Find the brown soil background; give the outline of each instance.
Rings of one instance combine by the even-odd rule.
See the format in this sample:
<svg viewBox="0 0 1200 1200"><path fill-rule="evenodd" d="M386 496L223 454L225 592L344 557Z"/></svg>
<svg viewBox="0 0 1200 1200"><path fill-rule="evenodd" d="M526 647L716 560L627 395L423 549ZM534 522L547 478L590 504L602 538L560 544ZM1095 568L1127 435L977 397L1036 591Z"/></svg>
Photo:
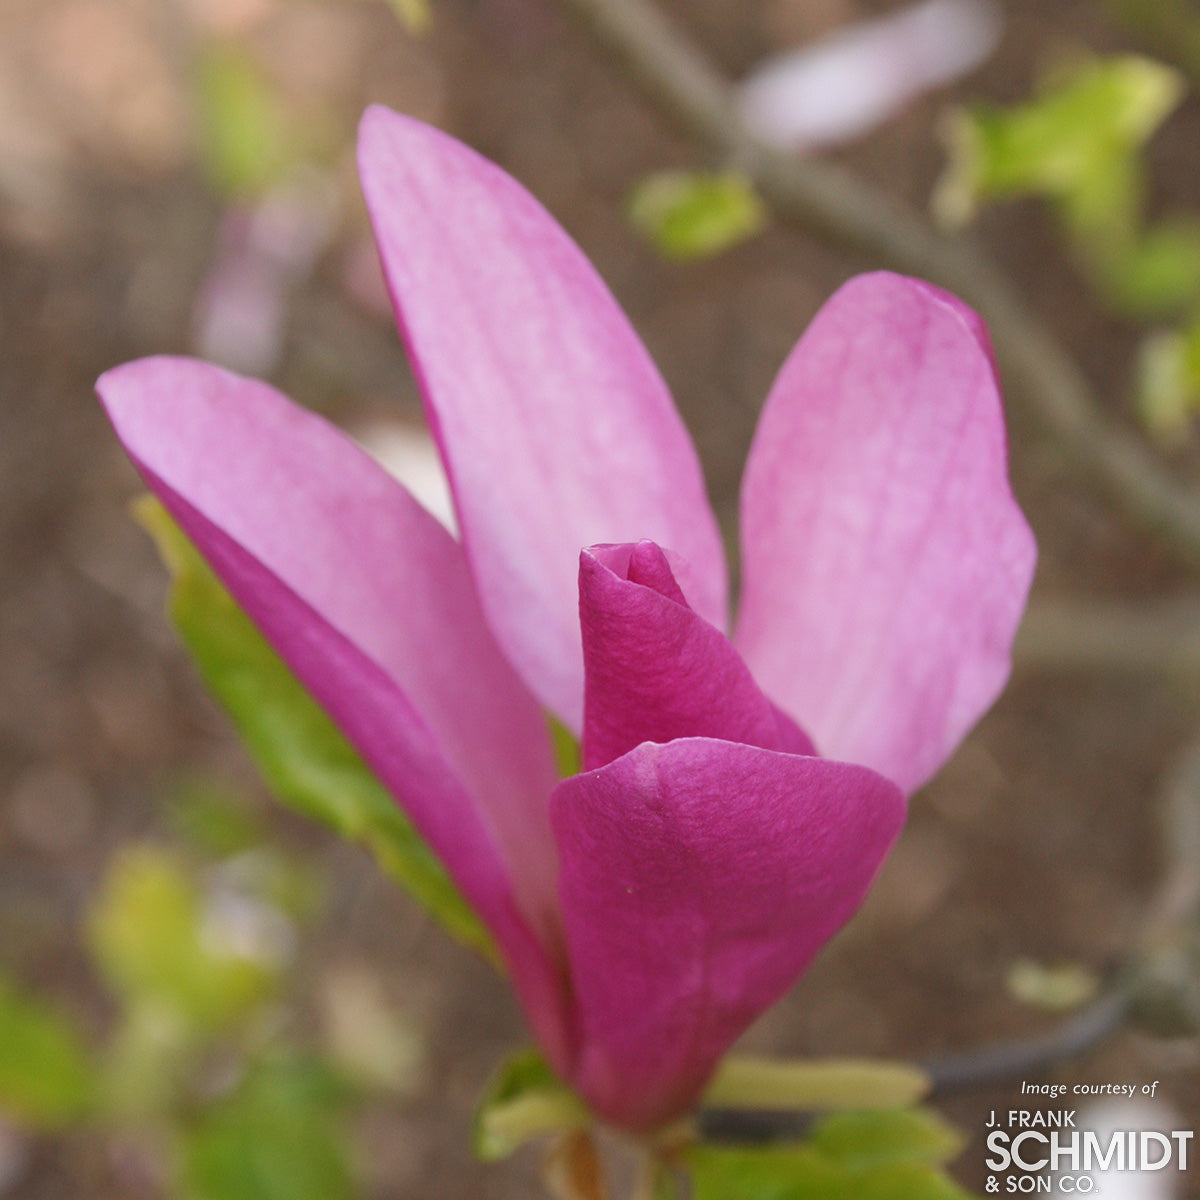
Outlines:
<svg viewBox="0 0 1200 1200"><path fill-rule="evenodd" d="M186 352L190 306L211 254L219 210L191 148L183 12L157 0L4 0L0 23L0 967L58 996L99 1032L111 1015L80 951L79 919L115 847L161 829L161 798L181 776L211 773L257 794L251 771L159 614L165 581L151 549L123 508L137 485L90 393L99 371L145 352ZM1094 672L1055 676L1018 671L1005 696L925 794L865 910L786 999L747 1036L746 1046L786 1053L929 1055L1043 1028L1052 1018L1013 999L1003 982L1015 958L1079 962L1103 972L1127 944L1157 871L1155 792L1161 775L1194 730L1196 698L1183 686ZM347 146L361 106L376 99L436 121L496 159L540 196L598 264L662 366L697 440L717 507L727 525L757 410L776 367L821 302L858 264L780 226L711 262L669 265L638 243L623 214L630 186L655 168L708 164L704 149L682 138L547 0L434 0L435 28L425 39L410 38L381 3L272 4L244 36L295 102L319 92ZM361 1126L370 1196L522 1198L536 1193L536 1155L485 1169L470 1158L471 1105L491 1070L524 1034L506 985L444 936L357 853L281 815L280 836L318 857L334 881L335 902L303 951L314 975L332 961L369 965L427 1042L429 1066L417 1097L373 1108ZM1063 470L1062 452L1014 415L1013 478L1042 546L1036 594L1143 598L1187 588L1164 551ZM1067 45L1105 50L1133 44L1096 4L1010 0L1001 51L956 93L920 103L843 155L864 176L922 206L941 163L935 117L954 95L1014 99L1026 94L1039 65ZM417 410L412 382L389 324L346 303L337 261L360 214L293 298L281 387L341 420ZM1019 204L986 215L981 233L1042 316L1069 342L1113 413L1125 415L1135 332L1099 312L1039 207ZM675 0L668 9L732 76L766 52L895 5L847 0ZM1197 1045L1122 1034L1045 1081L1157 1080L1190 1129L1200 1123ZM40 1143L14 1199L155 1196L154 1188L90 1140ZM1155 205L1200 208L1200 104L1191 98L1154 142ZM975 1138L960 1164L964 1182L982 1184L980 1127L989 1109L1009 1107L1015 1090L995 1087L945 1105ZM236 2L205 6L236 21Z"/></svg>

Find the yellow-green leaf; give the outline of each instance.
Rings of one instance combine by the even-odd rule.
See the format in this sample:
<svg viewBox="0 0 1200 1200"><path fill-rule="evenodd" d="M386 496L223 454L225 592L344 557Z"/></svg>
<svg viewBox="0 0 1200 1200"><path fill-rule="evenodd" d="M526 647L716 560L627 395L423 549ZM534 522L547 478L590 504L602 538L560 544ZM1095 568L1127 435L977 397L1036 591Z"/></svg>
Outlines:
<svg viewBox="0 0 1200 1200"><path fill-rule="evenodd" d="M1177 445L1186 441L1191 424L1200 408L1200 319L1182 328L1157 331L1146 338L1141 347L1138 363L1138 403L1140 416L1151 433L1166 445Z"/></svg>
<svg viewBox="0 0 1200 1200"><path fill-rule="evenodd" d="M668 171L649 176L637 186L630 203L630 215L635 228L660 252L670 258L685 260L712 256L758 233L766 223L765 207L747 177L736 173L709 174Z"/></svg>
<svg viewBox="0 0 1200 1200"><path fill-rule="evenodd" d="M918 1103L931 1087L929 1077L913 1064L868 1060L786 1060L732 1056L723 1061L704 1095L704 1103L716 1107L821 1111L875 1108L901 1108Z"/></svg>
<svg viewBox="0 0 1200 1200"><path fill-rule="evenodd" d="M1186 87L1180 73L1145 57L1129 55L1090 60L1062 70L1034 101L1009 108L979 106L956 113L947 124L949 163L935 195L935 209L945 222L958 225L969 219L983 200L1021 195L1039 195L1057 200L1076 237L1102 232L1128 234L1141 201L1141 176L1137 153L1182 98Z"/></svg>
<svg viewBox="0 0 1200 1200"><path fill-rule="evenodd" d="M241 198L258 196L280 177L294 159L282 103L253 59L238 46L213 43L202 48L196 64L197 115L203 160L217 189L228 197Z"/></svg>
<svg viewBox="0 0 1200 1200"><path fill-rule="evenodd" d="M207 1108L181 1138L182 1169L179 1189L184 1200L350 1200L358 1194L343 1121L344 1097L336 1081L319 1065L299 1059L285 1058L253 1066L249 1075L229 1097Z"/></svg>
<svg viewBox="0 0 1200 1200"><path fill-rule="evenodd" d="M966 1142L964 1135L933 1110L924 1108L906 1108L837 1113L820 1120L809 1135L808 1144L827 1158L855 1171L868 1171L880 1167L901 1164L943 1165L958 1156Z"/></svg>
<svg viewBox="0 0 1200 1200"><path fill-rule="evenodd" d="M911 1109L838 1114L818 1122L803 1141L760 1147L696 1145L684 1151L684 1164L692 1174L694 1200L968 1200L966 1193L942 1171L944 1164L959 1153L966 1140L936 1113Z"/></svg>
<svg viewBox="0 0 1200 1200"><path fill-rule="evenodd" d="M474 1139L476 1152L483 1160L493 1160L505 1157L532 1139L586 1128L590 1123L590 1117L584 1104L559 1081L536 1050L526 1050L511 1056L502 1066L485 1094L476 1114Z"/></svg>
<svg viewBox="0 0 1200 1200"><path fill-rule="evenodd" d="M152 845L126 847L112 863L88 923L91 947L110 984L130 1008L146 1006L174 1015L196 1029L219 1030L238 1020L269 993L278 971L276 965L242 951L238 945L222 938L206 912L204 896L184 864L172 853Z"/></svg>
<svg viewBox="0 0 1200 1200"><path fill-rule="evenodd" d="M1099 981L1094 972L1081 964L1075 963L1047 966L1028 959L1020 959L1011 966L1006 979L1008 990L1022 1002L1049 1010L1060 1011L1074 1009L1094 998L1099 988Z"/></svg>
<svg viewBox="0 0 1200 1200"><path fill-rule="evenodd" d="M500 958L488 933L390 793L376 780L363 761L228 594L194 548L157 502L149 499L138 506L138 517L154 537L174 579L169 603L170 615L211 691L228 712L269 787L283 804L325 823L347 839L366 846L389 875L403 885L435 915L453 935L497 964Z"/></svg>
<svg viewBox="0 0 1200 1200"><path fill-rule="evenodd" d="M858 1171L830 1159L807 1145L750 1149L698 1146L686 1152L685 1162L693 1180L693 1200L969 1200L969 1195L937 1167L903 1162Z"/></svg>
<svg viewBox="0 0 1200 1200"><path fill-rule="evenodd" d="M45 1002L22 992L12 983L0 976L0 1117L37 1129L52 1129L64 1125L84 1113L94 1091L94 1071L80 1032L66 1017L48 1007Z"/></svg>

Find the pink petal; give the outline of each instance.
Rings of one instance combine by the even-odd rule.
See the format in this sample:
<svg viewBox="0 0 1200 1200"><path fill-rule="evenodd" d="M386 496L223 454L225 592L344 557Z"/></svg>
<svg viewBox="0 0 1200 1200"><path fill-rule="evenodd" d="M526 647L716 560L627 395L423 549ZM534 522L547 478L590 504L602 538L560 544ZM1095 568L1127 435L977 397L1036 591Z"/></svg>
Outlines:
<svg viewBox="0 0 1200 1200"><path fill-rule="evenodd" d="M865 768L706 739L687 739L663 745L645 744L602 769L563 780L552 797L552 817L562 859L561 892L582 1051L572 1081L595 1108L615 1123L634 1129L653 1128L692 1105L721 1055L749 1023L779 997L856 909L904 819L904 802L896 786Z"/></svg>
<svg viewBox="0 0 1200 1200"><path fill-rule="evenodd" d="M812 734L822 755L872 766L911 792L932 775L998 694L1009 675L1011 643L1025 604L1037 554L1033 538L1009 488L1001 399L986 334L978 317L955 299L922 282L882 273L854 278L827 303L782 369L760 420L742 487L743 593L735 641L762 687Z"/></svg>
<svg viewBox="0 0 1200 1200"><path fill-rule="evenodd" d="M488 620L509 657L541 700L577 733L582 720L583 684L576 586L577 555L585 545L651 538L678 551L696 571L690 602L707 619L723 628L727 593L723 550L693 448L656 368L600 278L568 236L520 185L466 147L431 127L375 106L362 119L359 150L360 172L388 282L455 496L465 546Z"/></svg>
<svg viewBox="0 0 1200 1200"><path fill-rule="evenodd" d="M320 418L295 406L269 387L191 360L159 358L129 364L103 375L97 387L119 436L144 477L267 637L398 799L502 944L524 993L537 993L535 1023L554 1026L552 966L543 947L557 939L556 855L544 802L555 776L542 715L493 642L480 614L462 551L450 535L360 449Z"/></svg>
<svg viewBox="0 0 1200 1200"><path fill-rule="evenodd" d="M726 636L689 609L663 550L651 541L633 545L593 547L580 555L579 598L586 676L583 760L586 770L600 767L646 741L664 743L684 736L717 738L777 750L813 754L811 743L784 717L782 722Z"/></svg>

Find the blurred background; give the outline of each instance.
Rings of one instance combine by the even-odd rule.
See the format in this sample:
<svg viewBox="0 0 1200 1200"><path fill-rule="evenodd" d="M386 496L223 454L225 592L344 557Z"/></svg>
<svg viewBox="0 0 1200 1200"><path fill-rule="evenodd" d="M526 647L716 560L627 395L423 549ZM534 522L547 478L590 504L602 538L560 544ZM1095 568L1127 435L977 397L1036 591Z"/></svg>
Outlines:
<svg viewBox="0 0 1200 1200"><path fill-rule="evenodd" d="M719 517L733 531L738 481L758 410L776 369L821 302L853 271L874 265L778 219L702 144L682 134L553 0L243 0L4 0L0 5L0 1197L528 1197L538 1188L536 1152L487 1168L470 1155L471 1112L492 1070L526 1036L508 988L385 879L367 855L273 804L162 616L167 577L127 504L141 490L91 394L98 372L143 353L194 353L263 377L349 428L379 454L424 469L418 398L390 317L353 168L354 127L365 104L378 101L444 127L504 166L547 204L599 267L660 363L698 444ZM1190 4L1016 1L912 6L873 0L670 0L663 8L741 90L744 115L789 153L834 156L874 187L945 224L966 224L1079 362L1109 415L1183 478L1200 472L1192 415L1200 389L1200 241L1190 223L1200 210L1200 17ZM1009 691L913 808L912 820L864 911L745 1042L761 1051L925 1058L1045 1028L1090 999L1135 940L1162 867L1159 792L1200 719L1188 597L1198 589L1167 546L1121 513L1020 404L1010 411L1014 483L1041 544L1036 611L1066 614L1056 634L1024 643ZM1123 1031L1038 1081L1153 1082L1187 1129L1200 1125L1200 1052L1195 1039ZM1015 1086L996 1085L944 1103L971 1139L957 1173L982 1187L982 1124L991 1108L1014 1107ZM1073 647L1073 611L1109 613L1108 642ZM808 54L762 74L764 63L801 46Z"/></svg>

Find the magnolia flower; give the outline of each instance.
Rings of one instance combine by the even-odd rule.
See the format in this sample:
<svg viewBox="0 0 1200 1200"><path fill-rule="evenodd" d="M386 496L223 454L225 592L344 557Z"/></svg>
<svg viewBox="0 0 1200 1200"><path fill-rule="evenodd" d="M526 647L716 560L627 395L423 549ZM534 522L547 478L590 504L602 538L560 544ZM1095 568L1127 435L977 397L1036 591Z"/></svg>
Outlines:
<svg viewBox="0 0 1200 1200"><path fill-rule="evenodd" d="M736 1036L785 990L858 906L904 819L906 796L936 770L1002 687L1036 552L1009 486L1000 398L984 328L970 310L930 285L882 273L852 280L828 303L785 364L766 404L742 483L742 603L730 638L724 553L692 444L646 351L584 255L532 197L503 172L445 134L379 107L361 125L360 171L390 289L453 492L461 538L456 539L348 438L266 386L191 360L155 357L109 371L97 386L119 436L148 483L262 631L396 797L494 935L532 1028L552 1066L608 1121L649 1130L687 1110ZM582 739L583 772L558 780L545 711Z"/></svg>

